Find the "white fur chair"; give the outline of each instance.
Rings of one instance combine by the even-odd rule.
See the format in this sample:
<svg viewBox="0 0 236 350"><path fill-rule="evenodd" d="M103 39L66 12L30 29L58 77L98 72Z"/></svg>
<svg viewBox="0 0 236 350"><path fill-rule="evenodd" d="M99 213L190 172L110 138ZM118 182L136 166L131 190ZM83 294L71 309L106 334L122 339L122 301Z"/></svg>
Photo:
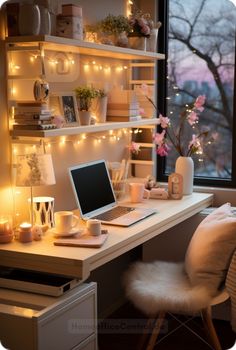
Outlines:
<svg viewBox="0 0 236 350"><path fill-rule="evenodd" d="M184 262L180 263L157 261L148 263L142 262L137 262L132 265L125 274L124 279L124 283L127 297L132 301L134 305L149 317L147 328L148 330L152 326L153 330L148 340L147 338L150 333L144 332L140 347L147 350L153 349L163 321L166 312L190 314L200 313L211 344L217 350L221 350L221 346L214 328L211 316L211 307L228 299L229 295L224 286L227 272L229 268L231 259L236 247L236 217L232 216L231 205L227 203L216 210L202 221L195 232L189 245Z"/></svg>
<svg viewBox="0 0 236 350"><path fill-rule="evenodd" d="M152 263L144 263L140 262L133 264L126 274L125 278L126 292L128 298L132 301L135 306L148 316L148 320L145 329L149 331L152 326L153 332L145 332L140 343L140 348L149 350L153 349L162 324L165 316L165 312L170 312L182 314L195 314L200 312L206 330L209 336L211 343L216 350L221 350L221 346L214 328L211 317L211 306L225 301L229 296L225 289L212 295L212 289L200 285L192 286L188 277L184 270L184 263L176 263L156 261ZM149 341L146 339L150 333Z"/></svg>

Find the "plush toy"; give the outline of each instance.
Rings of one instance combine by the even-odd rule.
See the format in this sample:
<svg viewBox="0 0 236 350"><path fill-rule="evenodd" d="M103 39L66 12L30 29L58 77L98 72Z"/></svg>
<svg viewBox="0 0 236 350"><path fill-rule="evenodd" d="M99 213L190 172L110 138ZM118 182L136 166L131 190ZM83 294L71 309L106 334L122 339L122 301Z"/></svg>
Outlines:
<svg viewBox="0 0 236 350"><path fill-rule="evenodd" d="M40 225L34 225L32 229L32 235L34 240L38 241L42 239L43 230L42 229Z"/></svg>

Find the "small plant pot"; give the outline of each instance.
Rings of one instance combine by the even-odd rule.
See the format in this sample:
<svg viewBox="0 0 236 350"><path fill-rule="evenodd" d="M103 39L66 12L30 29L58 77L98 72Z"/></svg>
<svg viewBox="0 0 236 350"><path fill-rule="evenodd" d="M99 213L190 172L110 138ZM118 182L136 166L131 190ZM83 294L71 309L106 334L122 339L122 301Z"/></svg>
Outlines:
<svg viewBox="0 0 236 350"><path fill-rule="evenodd" d="M128 37L128 44L129 48L135 49L142 50L146 51L147 47L147 38L143 36L132 36Z"/></svg>
<svg viewBox="0 0 236 350"><path fill-rule="evenodd" d="M91 112L89 111L79 111L80 126L81 125L90 125L91 119Z"/></svg>

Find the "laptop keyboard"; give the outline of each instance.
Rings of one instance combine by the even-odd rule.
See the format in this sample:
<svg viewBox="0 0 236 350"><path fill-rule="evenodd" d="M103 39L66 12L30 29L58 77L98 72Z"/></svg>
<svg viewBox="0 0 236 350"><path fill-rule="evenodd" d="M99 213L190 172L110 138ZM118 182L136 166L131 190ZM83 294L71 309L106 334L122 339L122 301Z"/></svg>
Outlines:
<svg viewBox="0 0 236 350"><path fill-rule="evenodd" d="M109 210L104 213L98 215L94 217L93 218L93 219L97 219L103 221L111 221L134 210L136 208L130 207L118 206Z"/></svg>

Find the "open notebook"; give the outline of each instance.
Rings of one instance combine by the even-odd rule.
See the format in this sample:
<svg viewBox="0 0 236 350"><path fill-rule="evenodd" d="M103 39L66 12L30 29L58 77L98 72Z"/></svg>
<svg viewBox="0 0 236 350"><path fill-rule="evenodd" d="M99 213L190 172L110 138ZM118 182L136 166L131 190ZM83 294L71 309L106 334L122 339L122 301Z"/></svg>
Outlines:
<svg viewBox="0 0 236 350"><path fill-rule="evenodd" d="M99 160L91 162L85 163L69 168L69 173L72 186L80 213L82 219L87 220L93 218L99 219L102 223L106 224L122 226L129 226L151 215L156 213L156 210L149 208L143 208L127 207L118 205L113 190L111 181L105 160Z"/></svg>

